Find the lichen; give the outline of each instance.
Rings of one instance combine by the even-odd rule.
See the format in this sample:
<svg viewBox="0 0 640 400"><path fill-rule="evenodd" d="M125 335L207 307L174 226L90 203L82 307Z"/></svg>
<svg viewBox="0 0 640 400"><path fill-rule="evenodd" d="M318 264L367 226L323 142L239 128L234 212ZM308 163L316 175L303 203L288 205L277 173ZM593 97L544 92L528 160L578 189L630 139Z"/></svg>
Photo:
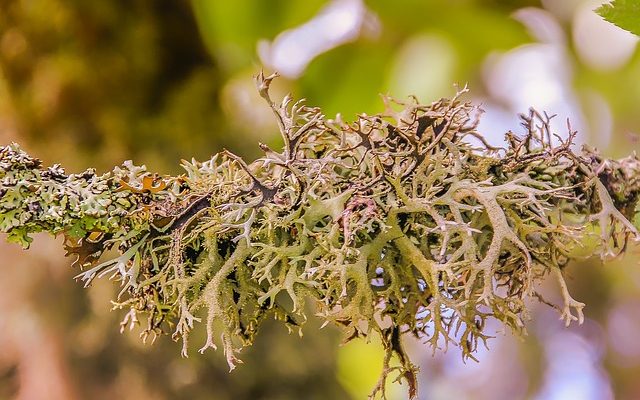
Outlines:
<svg viewBox="0 0 640 400"><path fill-rule="evenodd" d="M122 327L138 323L140 314L147 317L143 340L166 332L183 344L182 355L188 355L190 333L197 321L204 324L208 335L201 352L220 343L233 370L240 348L251 344L264 318L273 317L299 333L308 312L305 301L313 301L319 317L345 329L346 340L378 334L386 350L382 375L371 396L384 396L389 373L408 381L411 398L416 396L416 370L402 346L402 335L411 334L435 349L460 346L463 357L473 359L479 345L486 345L491 333L486 330L487 320L496 319L519 335L524 333L529 297L548 303L535 288L547 276L557 280L564 303L556 306L566 324L583 321L583 304L571 298L562 271L577 254L576 250L587 241L593 242L593 252L605 258L621 254L630 238L638 240L639 233L631 223L640 189L640 162L635 156L616 161L603 159L594 149L572 150L575 133L568 125L568 139L552 138L548 116L533 111L521 117L525 131L520 135L508 132L505 149L490 147L476 129L481 109L460 99L466 88L451 98L424 105L416 101L398 102L385 97L386 112L376 116L361 115L354 123L325 118L320 109L286 98L279 104L271 100L268 87L275 75L256 77L259 92L273 110L285 143L280 153L262 144L265 156L249 164L227 150L204 162L183 162L184 175L163 178L129 162L100 177L93 170L69 175L58 165L46 168L14 144L0 148L0 231L8 233L8 240L29 247L31 234L42 231L65 235L67 253L76 257L74 264L86 269L76 277L88 287L95 278L108 276L122 286L114 305L127 311ZM99 263L100 256L111 248L122 255ZM400 363L390 366L394 355Z"/></svg>

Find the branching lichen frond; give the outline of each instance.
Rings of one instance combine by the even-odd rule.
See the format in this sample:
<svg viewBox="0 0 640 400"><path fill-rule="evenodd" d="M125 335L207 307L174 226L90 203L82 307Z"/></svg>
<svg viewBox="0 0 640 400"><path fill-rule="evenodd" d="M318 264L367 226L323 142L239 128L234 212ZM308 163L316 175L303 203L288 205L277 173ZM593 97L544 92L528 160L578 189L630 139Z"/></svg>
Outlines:
<svg viewBox="0 0 640 400"><path fill-rule="evenodd" d="M69 175L58 165L46 168L14 144L0 148L0 229L12 241L28 247L33 233L43 231L64 235L67 253L76 257L74 264L88 268L77 276L86 286L103 275L120 282L121 290L114 307L128 309L122 327L137 325L140 314L147 317L143 340L165 332L183 342L182 355L188 355L190 333L199 321L206 327L206 340L200 351L222 345L231 370L238 362L237 353L252 342L264 318L274 317L296 332L307 319L305 301L313 300L319 317L344 328L347 339L378 334L386 350L382 375L372 395L384 397L388 375L408 381L412 398L416 394L416 370L402 346L402 335L412 334L436 350L459 345L464 358L472 358L479 345L488 345L487 320L496 319L516 333L525 333L528 297L541 299L535 288L547 275L558 282L564 304L554 305L565 323L584 321L583 304L571 298L562 272L583 245L604 258L620 255L629 240L640 236L631 222L640 191L640 161L634 156L619 160L606 160L590 147L577 154L571 147L576 133L568 126L568 140L551 131L549 115L532 110L521 117L524 134L506 133L506 149L491 147L477 130L481 109L461 100L465 87L452 98L421 105L415 98L403 103L384 96L385 112L378 116L361 115L350 124L340 118L326 119L319 109L286 98L278 104L268 94L274 76L257 75L258 90L274 112L285 144L281 153L260 144L266 155L250 164L226 150L205 162L183 161L184 176L162 178L128 162L101 176L91 170ZM112 248L121 252L120 257L100 262L101 255ZM390 366L394 356L400 364Z"/></svg>

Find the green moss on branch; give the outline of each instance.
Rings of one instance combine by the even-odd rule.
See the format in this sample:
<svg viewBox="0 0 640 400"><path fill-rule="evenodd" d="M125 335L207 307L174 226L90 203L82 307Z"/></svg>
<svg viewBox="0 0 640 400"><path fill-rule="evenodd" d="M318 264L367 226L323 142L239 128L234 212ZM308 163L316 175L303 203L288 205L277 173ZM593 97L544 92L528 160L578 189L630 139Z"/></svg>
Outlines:
<svg viewBox="0 0 640 400"><path fill-rule="evenodd" d="M508 148L497 149L487 145L476 128L480 110L456 96L427 105L415 102L401 103L386 99L386 113L374 116L362 115L353 123L327 119L320 110L286 98L280 103L273 102L268 91L272 78L261 75L257 79L258 88L277 118L286 145L281 153L262 145L265 156L249 164L226 150L205 162L184 162L185 175L162 178L128 162L101 177L93 171L69 175L58 166L46 168L14 144L0 149L0 229L10 240L28 247L31 234L42 231L65 234L67 250L85 270L77 276L88 286L97 277L108 276L122 285L116 305L129 310L122 325L137 323L139 313L146 316L145 338L167 332L183 343L183 355L188 355L190 330L204 318L208 338L201 351L214 346L218 335L231 369L237 364L236 352L253 341L262 321L271 315L295 331L306 321L304 300L312 299L321 317L344 328L348 339L379 333L387 351L382 376L372 395L384 394L387 375L395 371L408 382L415 396L415 369L402 348L401 337L410 333L436 348L459 345L465 358L473 358L478 345L487 342L486 321L493 317L517 333L524 333L527 299L533 297L545 302L534 289L547 275L558 281L564 303L557 307L566 323L583 320L583 304L570 297L562 272L581 244L589 239L603 258L622 253L629 238L638 239L638 230L630 223L640 191L638 159L605 160L590 148L576 154L570 145L575 134L569 127L569 139L553 141L548 118L533 111L521 118L526 131L521 135L507 133ZM99 263L98 259L108 249L120 250L120 257ZM401 361L398 367L389 366L393 355Z"/></svg>

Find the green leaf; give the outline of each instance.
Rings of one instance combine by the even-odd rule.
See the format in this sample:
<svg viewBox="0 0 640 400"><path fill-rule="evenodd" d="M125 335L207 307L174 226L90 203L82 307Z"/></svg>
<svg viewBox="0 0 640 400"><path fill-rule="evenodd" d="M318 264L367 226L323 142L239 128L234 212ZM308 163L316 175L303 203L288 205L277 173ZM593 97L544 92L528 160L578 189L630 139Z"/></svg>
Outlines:
<svg viewBox="0 0 640 400"><path fill-rule="evenodd" d="M640 36L640 0L614 0L609 4L603 5L595 10L595 12L611 23L636 35Z"/></svg>

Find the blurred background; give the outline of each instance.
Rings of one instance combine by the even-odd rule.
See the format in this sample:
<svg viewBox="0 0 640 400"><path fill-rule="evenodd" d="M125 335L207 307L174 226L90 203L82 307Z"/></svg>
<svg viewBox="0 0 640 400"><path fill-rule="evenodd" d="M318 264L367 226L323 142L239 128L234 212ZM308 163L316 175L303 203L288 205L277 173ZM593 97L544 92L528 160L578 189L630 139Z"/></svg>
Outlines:
<svg viewBox="0 0 640 400"><path fill-rule="evenodd" d="M532 106L556 115L557 134L566 136L566 117L580 133L579 141L593 144L609 157L621 157L640 148L640 56L638 38L605 22L592 11L601 2L586 0L276 0L171 0L1 0L0 5L0 144L16 141L48 164L60 162L72 173L93 166L104 172L128 158L164 174L179 173L179 159L206 159L224 147L250 158L258 156L257 142L280 145L274 119L255 91L252 77L262 66L285 76L274 84L276 97L289 92L323 108L329 117L340 111L348 121L358 113L382 111L379 92L402 98L413 93L426 103L455 93L453 83L470 84L470 99L482 103L486 112L480 128L497 145L507 130L519 131L517 115ZM353 342L340 348L340 332L311 319L301 340L277 324L267 324L255 344L242 355L245 364L229 375L221 352L193 353L187 360L179 357L179 346L163 336L153 345L143 345L135 332L119 333L120 312L109 310L115 287L102 280L86 291L73 281L70 260L63 258L61 240L40 235L29 252L0 243L3 264L0 279L0 399L364 399L377 380L383 353L377 343ZM623 259L603 266L598 260L576 264L568 270L574 298L587 303L585 324L565 329L554 310L534 304L528 338L499 333L479 355L480 363L462 363L459 352L435 353L417 341L408 343L414 361L420 366L419 399L640 399L640 271L635 248ZM406 399L405 387L391 386L390 399ZM555 286L543 289L547 297L559 300Z"/></svg>

